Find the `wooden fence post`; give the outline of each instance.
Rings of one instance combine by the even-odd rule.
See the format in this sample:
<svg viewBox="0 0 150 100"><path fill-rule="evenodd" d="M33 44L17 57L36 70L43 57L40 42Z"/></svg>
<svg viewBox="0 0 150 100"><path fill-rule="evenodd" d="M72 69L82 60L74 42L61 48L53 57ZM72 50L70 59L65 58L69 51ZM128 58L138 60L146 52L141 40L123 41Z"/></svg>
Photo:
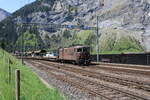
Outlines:
<svg viewBox="0 0 150 100"><path fill-rule="evenodd" d="M16 100L20 100L20 70L16 70Z"/></svg>
<svg viewBox="0 0 150 100"><path fill-rule="evenodd" d="M11 72L10 63L10 59L8 59L8 81L10 84L11 80Z"/></svg>

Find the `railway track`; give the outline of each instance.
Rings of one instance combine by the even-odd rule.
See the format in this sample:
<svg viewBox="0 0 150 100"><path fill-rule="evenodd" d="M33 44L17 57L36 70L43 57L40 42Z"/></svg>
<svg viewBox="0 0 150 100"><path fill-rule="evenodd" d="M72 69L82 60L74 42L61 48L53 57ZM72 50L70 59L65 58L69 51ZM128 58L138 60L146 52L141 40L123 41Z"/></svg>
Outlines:
<svg viewBox="0 0 150 100"><path fill-rule="evenodd" d="M90 77L102 80L109 82L111 82L126 86L142 90L149 92L150 92L150 85L149 83L137 81L129 79L123 79L118 77L108 76L110 75L105 75L101 73L91 71L81 68L71 65L69 65L67 66L66 64L62 66L65 66L63 67L58 67L61 69L65 70L79 74L81 74L81 75ZM58 64L50 62L45 61L40 61L43 63L57 68L57 67L62 65L60 64ZM73 67L70 67L71 66Z"/></svg>
<svg viewBox="0 0 150 100"><path fill-rule="evenodd" d="M102 69L106 70L115 71L116 72L117 71L118 72L119 71L128 73L137 74L148 76L150 76L150 68L148 67L140 67L138 66L134 67L134 65L130 66L117 64L109 64L105 63L107 64L101 63L98 65L96 65L92 68L98 69Z"/></svg>
<svg viewBox="0 0 150 100"><path fill-rule="evenodd" d="M134 94L121 91L114 88L109 87L104 85L97 81L93 80L92 80L89 78L84 76L78 75L69 71L63 70L59 68L55 68L50 65L49 65L34 61L30 61L30 63L35 64L33 65L51 74L57 78L57 79L67 82L72 85L80 89L89 93L90 94L98 96L101 98L104 98L101 100L149 100L149 99L142 97L139 96ZM64 75L59 75L54 72L66 74L63 76Z"/></svg>
<svg viewBox="0 0 150 100"><path fill-rule="evenodd" d="M117 64L103 63L93 63L96 65L92 66L91 65L89 66L93 68L91 69L99 69L108 70L116 72L122 72L134 74L138 74L143 75L150 76L150 67L146 66L138 65L129 65L129 66L126 64ZM47 61L45 60L49 61L49 60L45 58L46 59L42 58L35 58L33 59L35 60L44 60ZM32 59L34 58L27 58L28 59Z"/></svg>
<svg viewBox="0 0 150 100"><path fill-rule="evenodd" d="M150 70L150 66L142 65L137 65L125 64L121 64L107 63L98 63L96 62L97 65L105 65L109 66L114 67L126 68L130 68L144 70Z"/></svg>

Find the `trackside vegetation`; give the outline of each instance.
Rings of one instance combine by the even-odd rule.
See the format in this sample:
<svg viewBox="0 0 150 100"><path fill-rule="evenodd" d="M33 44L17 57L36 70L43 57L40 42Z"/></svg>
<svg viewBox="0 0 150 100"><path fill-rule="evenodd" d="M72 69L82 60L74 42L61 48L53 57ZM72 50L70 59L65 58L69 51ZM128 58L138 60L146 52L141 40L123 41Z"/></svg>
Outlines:
<svg viewBox="0 0 150 100"><path fill-rule="evenodd" d="M56 89L50 89L45 86L36 75L36 74L31 71L32 70L27 67L22 65L17 59L6 52L0 49L0 100L15 100L15 71L16 69L20 69L21 73L21 100L65 100L65 98L61 95L59 93ZM10 67L7 66L11 65L10 66Z"/></svg>

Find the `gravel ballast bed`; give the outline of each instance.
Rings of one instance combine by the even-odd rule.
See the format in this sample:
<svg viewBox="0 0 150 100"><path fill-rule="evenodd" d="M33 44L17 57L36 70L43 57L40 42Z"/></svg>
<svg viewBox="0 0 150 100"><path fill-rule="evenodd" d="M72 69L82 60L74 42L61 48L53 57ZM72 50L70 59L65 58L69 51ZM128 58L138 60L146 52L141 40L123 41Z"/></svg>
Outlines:
<svg viewBox="0 0 150 100"><path fill-rule="evenodd" d="M26 62L24 63L31 68L37 75L49 84L49 85L54 87L58 89L60 93L61 92L67 99L68 100L100 100L100 98L92 97L85 93L84 93L78 89L65 82L63 82L59 80L58 81L55 77L48 75L49 74L45 72L41 70L40 70L32 65L33 64L30 64Z"/></svg>

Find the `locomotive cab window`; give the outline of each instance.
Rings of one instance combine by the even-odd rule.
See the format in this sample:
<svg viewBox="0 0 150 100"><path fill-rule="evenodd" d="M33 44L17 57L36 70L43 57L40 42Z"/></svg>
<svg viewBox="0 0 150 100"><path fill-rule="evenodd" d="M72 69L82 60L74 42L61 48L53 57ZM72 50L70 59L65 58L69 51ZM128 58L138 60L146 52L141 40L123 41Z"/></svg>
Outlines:
<svg viewBox="0 0 150 100"><path fill-rule="evenodd" d="M89 47L85 47L83 48L79 48L78 47L77 52L90 52L90 48Z"/></svg>
<svg viewBox="0 0 150 100"><path fill-rule="evenodd" d="M82 48L78 48L77 51L78 52L82 52Z"/></svg>
<svg viewBox="0 0 150 100"><path fill-rule="evenodd" d="M86 47L87 48L83 48L83 52L90 52L90 48Z"/></svg>

